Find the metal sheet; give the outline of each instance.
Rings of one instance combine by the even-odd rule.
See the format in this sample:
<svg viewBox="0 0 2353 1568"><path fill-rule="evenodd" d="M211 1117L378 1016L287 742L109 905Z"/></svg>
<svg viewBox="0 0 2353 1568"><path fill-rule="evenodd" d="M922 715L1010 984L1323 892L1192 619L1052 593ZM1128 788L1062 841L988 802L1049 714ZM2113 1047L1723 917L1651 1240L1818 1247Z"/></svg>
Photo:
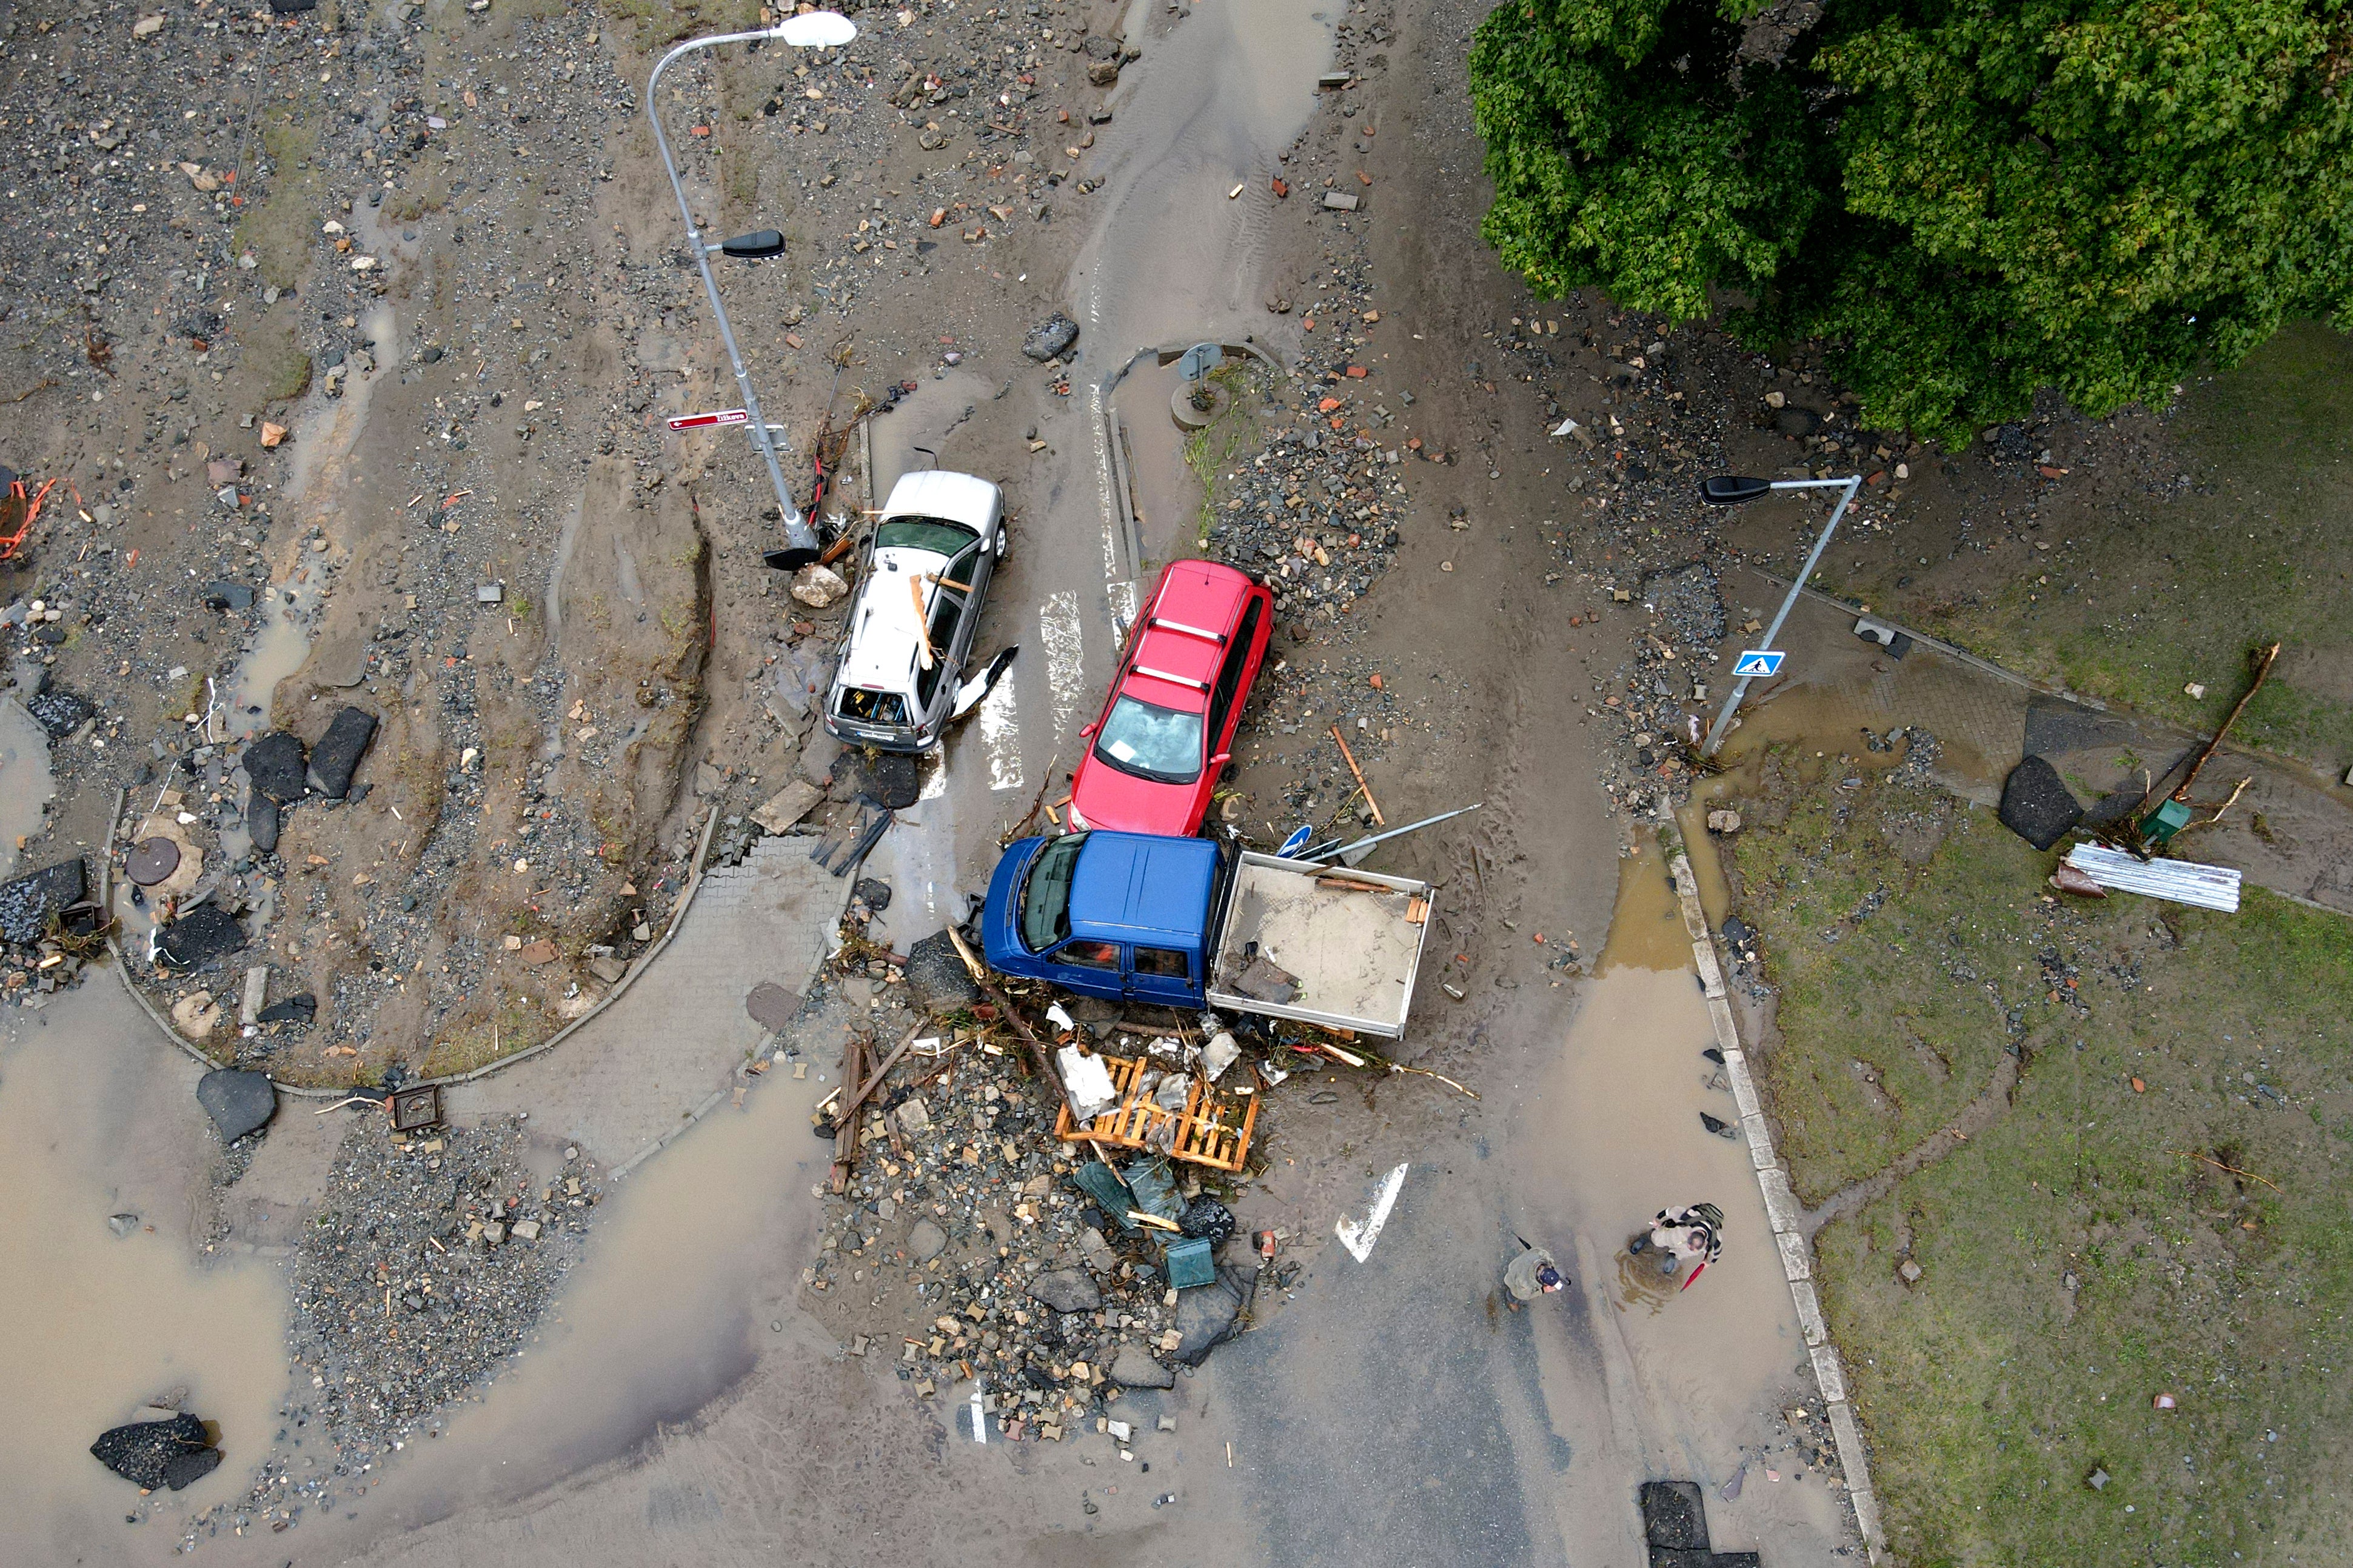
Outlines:
<svg viewBox="0 0 2353 1568"><path fill-rule="evenodd" d="M2088 875L2106 889L2133 892L2224 912L2234 912L2239 909L2242 875L2237 869L2163 858L2144 862L2128 854L2097 845L2079 843L2069 851L2066 864Z"/></svg>

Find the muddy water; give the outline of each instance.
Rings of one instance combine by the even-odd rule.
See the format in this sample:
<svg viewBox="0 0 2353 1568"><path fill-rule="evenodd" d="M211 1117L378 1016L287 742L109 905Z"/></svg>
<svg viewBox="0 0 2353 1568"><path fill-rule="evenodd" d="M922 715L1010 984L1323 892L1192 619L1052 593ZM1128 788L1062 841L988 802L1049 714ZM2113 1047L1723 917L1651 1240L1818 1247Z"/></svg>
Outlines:
<svg viewBox="0 0 2353 1568"><path fill-rule="evenodd" d="M18 840L40 831L46 808L55 791L47 734L14 697L0 697L0 880L15 875L19 858Z"/></svg>
<svg viewBox="0 0 2353 1568"><path fill-rule="evenodd" d="M1656 845L1647 838L1621 862L1620 893L1604 953L1553 1068L1519 1110L1530 1190L1558 1195L1558 1234L1577 1237L1576 1284L1584 1292L1604 1369L1614 1438L1646 1473L1694 1479L1707 1490L1716 1548L1762 1548L1767 1561L1809 1561L1840 1531L1839 1505L1817 1478L1800 1484L1784 1456L1772 1460L1786 1480L1771 1484L1756 1464L1740 1500L1726 1503L1713 1494L1771 1437L1770 1412L1813 1391L1804 1347L1745 1145L1706 1132L1698 1113L1737 1121L1730 1092L1709 1087L1712 1025L1691 961L1691 946ZM1672 1289L1624 1253L1625 1243L1661 1206L1712 1200L1726 1214L1725 1254L1687 1289ZM1572 1561L1604 1560L1610 1553L1609 1518L1571 1485L1556 1503Z"/></svg>
<svg viewBox="0 0 2353 1568"><path fill-rule="evenodd" d="M286 1385L283 1288L275 1265L206 1255L190 1233L215 1148L192 1094L197 1068L164 1047L111 974L97 973L39 1012L0 1011L0 1380L7 1389L8 1419L0 1422L0 1514L8 1520L1 1558L18 1563L143 1562L169 1557L186 1515L242 1493L275 1435ZM182 1492L147 1500L90 1457L87 1445L147 1402L176 1387L187 1390L185 1408L216 1425L225 1462L210 1476ZM107 1223L116 1215L135 1216L119 1238Z"/></svg>
<svg viewBox="0 0 2353 1568"><path fill-rule="evenodd" d="M1170 416L1169 404L1181 381L1173 367L1162 369L1148 362L1133 371L1117 390L1113 402L1125 425L1129 469L1139 534L1148 561L1160 562L1197 553L1203 486L1185 458L1188 438Z"/></svg>
<svg viewBox="0 0 2353 1568"><path fill-rule="evenodd" d="M275 690L280 683L299 670L309 655L313 626L324 596L320 568L304 561L284 579L265 588L262 600L262 623L239 659L227 693L228 728L233 739L248 739L269 729Z"/></svg>

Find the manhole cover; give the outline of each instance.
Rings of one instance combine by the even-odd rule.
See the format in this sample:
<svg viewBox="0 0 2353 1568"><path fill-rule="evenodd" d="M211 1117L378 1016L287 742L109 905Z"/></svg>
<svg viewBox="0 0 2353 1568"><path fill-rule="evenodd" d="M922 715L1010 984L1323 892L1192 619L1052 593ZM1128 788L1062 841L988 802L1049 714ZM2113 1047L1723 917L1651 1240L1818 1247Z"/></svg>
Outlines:
<svg viewBox="0 0 2353 1568"><path fill-rule="evenodd" d="M167 837L155 836L142 840L133 847L126 859L126 873L133 882L142 887L154 886L168 879L178 868L182 854L176 843Z"/></svg>

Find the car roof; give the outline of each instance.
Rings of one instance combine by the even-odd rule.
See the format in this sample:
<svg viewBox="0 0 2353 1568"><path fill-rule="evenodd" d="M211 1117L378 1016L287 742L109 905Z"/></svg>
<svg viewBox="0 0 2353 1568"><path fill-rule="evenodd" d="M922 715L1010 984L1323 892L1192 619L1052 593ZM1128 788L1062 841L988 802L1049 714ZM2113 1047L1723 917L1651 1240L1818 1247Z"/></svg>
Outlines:
<svg viewBox="0 0 2353 1568"><path fill-rule="evenodd" d="M1240 571L1212 562L1185 559L1166 567L1145 610L1131 672L1122 689L1159 705L1194 711L1206 710L1208 687L1214 684L1229 642L1217 639L1230 637L1254 584ZM1154 672L1180 678L1174 681L1155 678Z"/></svg>
<svg viewBox="0 0 2353 1568"><path fill-rule="evenodd" d="M1168 837L1098 830L1089 834L1074 869L1070 903L1073 935L1188 949L1200 945L1218 868L1218 847L1200 837Z"/></svg>
<svg viewBox="0 0 2353 1568"><path fill-rule="evenodd" d="M920 470L902 475L895 484L881 512L881 521L907 516L936 518L960 523L977 531L984 531L999 504L1000 490L997 485L976 476L943 470Z"/></svg>
<svg viewBox="0 0 2353 1568"><path fill-rule="evenodd" d="M923 631L908 584L921 574L940 572L948 560L939 552L911 548L879 550L852 611L841 679L846 685L911 695L917 668L916 650ZM927 586L925 603L936 589Z"/></svg>

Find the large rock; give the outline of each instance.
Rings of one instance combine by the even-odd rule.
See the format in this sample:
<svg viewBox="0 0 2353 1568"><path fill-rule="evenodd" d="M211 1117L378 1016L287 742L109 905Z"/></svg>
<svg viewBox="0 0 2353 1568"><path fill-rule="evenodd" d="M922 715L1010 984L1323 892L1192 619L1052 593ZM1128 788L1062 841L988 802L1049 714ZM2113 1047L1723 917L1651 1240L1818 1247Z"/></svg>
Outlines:
<svg viewBox="0 0 2353 1568"><path fill-rule="evenodd" d="M304 795L307 766L302 744L298 737L282 731L270 732L253 742L243 753L242 763L256 791L281 805L292 803Z"/></svg>
<svg viewBox="0 0 2353 1568"><path fill-rule="evenodd" d="M308 781L311 788L327 798L340 800L346 795L357 768L377 729L377 716L355 707L345 707L335 715L327 731L311 750Z"/></svg>
<svg viewBox="0 0 2353 1568"><path fill-rule="evenodd" d="M1999 810L2000 821L2041 851L2047 850L2083 820L2084 812L2050 761L2039 755L2027 755L2006 778Z"/></svg>
<svg viewBox="0 0 2353 1568"><path fill-rule="evenodd" d="M904 973L911 994L919 1005L935 1011L953 1011L979 1002L981 994L944 930L917 942L909 950L909 963Z"/></svg>
<svg viewBox="0 0 2353 1568"><path fill-rule="evenodd" d="M164 1468L164 1482L170 1490L177 1491L207 1475L220 1464L223 1457L217 1447L206 1447L183 1450L166 1459Z"/></svg>
<svg viewBox="0 0 2353 1568"><path fill-rule="evenodd" d="M245 946L247 934L237 919L209 902L188 912L166 928L157 945L158 966L178 971L188 971Z"/></svg>
<svg viewBox="0 0 2353 1568"><path fill-rule="evenodd" d="M930 1219L920 1219L911 1228L907 1243L907 1250L912 1260L917 1264L928 1263L944 1249L947 1238L943 1228Z"/></svg>
<svg viewBox="0 0 2353 1568"><path fill-rule="evenodd" d="M208 1072L199 1080L195 1093L199 1103L214 1121L225 1145L266 1126L276 1109L275 1089L266 1073L226 1068Z"/></svg>
<svg viewBox="0 0 2353 1568"><path fill-rule="evenodd" d="M1645 1481L1640 1489L1640 1503L1644 1521L1646 1541L1649 1547L1707 1552L1711 1544L1700 1488L1691 1481Z"/></svg>
<svg viewBox="0 0 2353 1568"><path fill-rule="evenodd" d="M46 931L50 917L82 900L87 892L87 873L83 861L76 857L0 885L0 939L21 943L36 942Z"/></svg>
<svg viewBox="0 0 2353 1568"><path fill-rule="evenodd" d="M257 789L251 792L247 812L247 829L254 850L259 853L275 853L278 845L281 826L281 807L279 802Z"/></svg>
<svg viewBox="0 0 2353 1568"><path fill-rule="evenodd" d="M1021 351L1026 357L1041 363L1060 356L1073 345L1079 335L1080 328L1066 313L1057 310L1048 320L1032 330L1025 338ZM1116 68L1114 64L1113 73L1115 80Z"/></svg>
<svg viewBox="0 0 2353 1568"><path fill-rule="evenodd" d="M41 691L24 701L23 706L52 740L61 740L69 735L94 713L94 706L85 699L59 689L51 688Z"/></svg>
<svg viewBox="0 0 2353 1568"><path fill-rule="evenodd" d="M174 1482L174 1462L211 1447L204 1423L194 1415L177 1413L168 1419L132 1423L107 1430L91 1445L90 1452L109 1468L146 1490L182 1487L211 1468L210 1463Z"/></svg>
<svg viewBox="0 0 2353 1568"><path fill-rule="evenodd" d="M1166 1389L1175 1386L1175 1373L1139 1347L1131 1345L1121 1348L1108 1372L1109 1381L1125 1387Z"/></svg>
<svg viewBox="0 0 2353 1568"><path fill-rule="evenodd" d="M1029 1294L1053 1310L1063 1313L1097 1310L1102 1305L1101 1293L1092 1278L1082 1269L1063 1269L1042 1274L1029 1286Z"/></svg>
<svg viewBox="0 0 2353 1568"><path fill-rule="evenodd" d="M1239 1332L1239 1320L1254 1295L1255 1275L1236 1266L1220 1267L1215 1282L1179 1292L1175 1326L1181 1338L1172 1356L1185 1365L1198 1366L1209 1351Z"/></svg>
<svg viewBox="0 0 2353 1568"><path fill-rule="evenodd" d="M259 1009L256 1016L257 1023L264 1025L291 1023L308 1026L314 1021L317 1006L315 994L308 991L290 995Z"/></svg>

